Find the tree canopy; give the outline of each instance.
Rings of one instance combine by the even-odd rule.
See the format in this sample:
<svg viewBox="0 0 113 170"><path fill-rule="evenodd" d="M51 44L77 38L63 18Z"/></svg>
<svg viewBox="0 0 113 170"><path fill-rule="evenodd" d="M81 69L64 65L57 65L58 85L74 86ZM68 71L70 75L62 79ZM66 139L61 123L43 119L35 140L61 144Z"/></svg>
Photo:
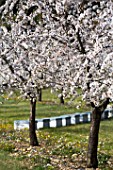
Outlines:
<svg viewBox="0 0 113 170"><path fill-rule="evenodd" d="M41 0L37 2L36 0L30 1L8 0L0 7L1 19L1 28L0 32L1 36L0 40L1 42L1 49L0 47L1 54L0 65L2 73L1 73L5 81L7 81L9 86L12 84L23 89L24 95L29 94L28 90L35 93L34 87L52 86L56 89L61 89L63 86L63 93L64 97L68 95L76 96L78 95L77 90L79 86L82 90L83 99L93 103L97 106L106 98L113 100L113 49L112 38L113 28L112 30L113 22L113 4L112 0L91 1L85 0L81 1L61 0L49 0L45 1Z"/></svg>

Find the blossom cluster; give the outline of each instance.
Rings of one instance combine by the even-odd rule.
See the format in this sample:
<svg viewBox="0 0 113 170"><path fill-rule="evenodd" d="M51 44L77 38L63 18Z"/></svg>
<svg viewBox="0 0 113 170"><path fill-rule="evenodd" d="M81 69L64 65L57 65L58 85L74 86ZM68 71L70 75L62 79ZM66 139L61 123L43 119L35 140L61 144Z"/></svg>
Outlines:
<svg viewBox="0 0 113 170"><path fill-rule="evenodd" d="M92 1L84 0L80 1L64 0L31 0L20 1L18 0L7 0L0 8L1 17L0 38L0 50L1 54L0 63L0 75L4 84L8 84L9 88L13 89L14 87L19 88L24 96L35 97L37 96L37 89L50 86L55 89L63 89L63 97L72 96L76 97L78 94L78 88L81 88L83 99L98 105L103 100L107 98L113 99L113 40L112 36L113 32L113 1L111 0Z"/></svg>

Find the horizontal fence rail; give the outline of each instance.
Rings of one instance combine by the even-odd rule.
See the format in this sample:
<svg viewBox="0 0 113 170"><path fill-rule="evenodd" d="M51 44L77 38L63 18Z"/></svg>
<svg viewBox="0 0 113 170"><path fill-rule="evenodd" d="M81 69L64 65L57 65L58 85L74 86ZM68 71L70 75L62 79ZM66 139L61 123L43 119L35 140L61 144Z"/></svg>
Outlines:
<svg viewBox="0 0 113 170"><path fill-rule="evenodd" d="M36 130L43 128L46 128L59 127L73 125L78 124L91 122L91 112L86 112L84 113L79 113L64 115L56 117L45 118L41 119L37 119L35 120L35 124ZM14 123L14 129L16 130L20 130L25 128L29 128L29 120L15 120ZM109 108L107 108L103 113L101 119L103 120L108 119L113 117L113 108L111 107Z"/></svg>

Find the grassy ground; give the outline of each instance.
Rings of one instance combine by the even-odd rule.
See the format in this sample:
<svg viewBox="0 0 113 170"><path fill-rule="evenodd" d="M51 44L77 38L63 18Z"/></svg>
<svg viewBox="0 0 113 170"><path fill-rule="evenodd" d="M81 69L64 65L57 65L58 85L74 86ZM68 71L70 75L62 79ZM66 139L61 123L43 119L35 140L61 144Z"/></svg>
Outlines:
<svg viewBox="0 0 113 170"><path fill-rule="evenodd" d="M51 94L49 90L44 90L43 92L42 99L43 97L42 102L37 102L36 118L40 118L56 116L78 112L82 112L84 110L89 110L89 108L85 106L84 102L82 105L83 106L78 109L76 109L76 103L81 101L78 99L72 104L71 105L67 104L68 100L65 101L66 104L62 105L59 104L59 100L56 95L52 94ZM4 104L0 104L0 119L4 120L4 121L8 120L8 123L13 123L14 120L24 120L29 119L29 114L30 110L29 101L21 100L23 101L18 100L17 97L12 98L14 99L4 100L1 98L0 97L0 102Z"/></svg>
<svg viewBox="0 0 113 170"><path fill-rule="evenodd" d="M24 120L29 118L29 101L18 101L16 97L11 100L5 101L1 98L0 101L4 103L0 105L0 166L0 170L26 170L30 169L37 170L69 170L82 168L86 167L87 147L90 124L82 124L73 126L56 128L44 129L37 131L37 135L40 145L39 147L29 147L29 134L27 129L23 131L13 131L13 121L19 119ZM101 123L98 150L99 165L99 169L104 170L113 170L113 131L112 133L113 125L113 120L102 121ZM45 90L43 93L43 101L37 103L37 110L36 117L39 118L52 116L56 116L66 114L78 112L85 110L89 110L83 103L82 107L78 110L76 108L76 102L70 106L66 104L64 106L59 104L59 100L54 95L50 95L49 91Z"/></svg>

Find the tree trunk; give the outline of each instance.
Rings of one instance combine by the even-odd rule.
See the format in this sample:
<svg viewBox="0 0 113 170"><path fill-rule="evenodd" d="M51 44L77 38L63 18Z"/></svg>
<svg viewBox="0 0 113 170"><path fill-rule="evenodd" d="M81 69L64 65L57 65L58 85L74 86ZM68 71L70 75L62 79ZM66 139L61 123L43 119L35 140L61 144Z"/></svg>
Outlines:
<svg viewBox="0 0 113 170"><path fill-rule="evenodd" d="M98 140L99 129L101 117L101 113L99 113L97 108L95 108L92 113L92 120L91 125L89 138L88 153L87 163L89 168L97 168L98 166L97 154Z"/></svg>
<svg viewBox="0 0 113 170"><path fill-rule="evenodd" d="M42 99L42 89L39 89L38 92L38 101L40 101L41 103Z"/></svg>
<svg viewBox="0 0 113 170"><path fill-rule="evenodd" d="M30 143L31 146L38 146L39 145L36 134L35 129L35 121L36 107L36 99L31 99L30 102L30 114L29 125L29 129Z"/></svg>
<svg viewBox="0 0 113 170"><path fill-rule="evenodd" d="M101 116L103 112L107 106L108 102L109 104L109 99L108 99L102 103L99 107L94 107L94 109L92 113L92 118L90 131L89 140L88 148L87 161L87 167L90 168L95 168L95 170L98 166L97 152L98 144L98 139L99 129L101 118Z"/></svg>
<svg viewBox="0 0 113 170"><path fill-rule="evenodd" d="M60 104L64 104L63 92L63 88L62 86L61 93L60 100Z"/></svg>
<svg viewBox="0 0 113 170"><path fill-rule="evenodd" d="M60 100L60 104L64 104L63 94L62 96L61 94Z"/></svg>

